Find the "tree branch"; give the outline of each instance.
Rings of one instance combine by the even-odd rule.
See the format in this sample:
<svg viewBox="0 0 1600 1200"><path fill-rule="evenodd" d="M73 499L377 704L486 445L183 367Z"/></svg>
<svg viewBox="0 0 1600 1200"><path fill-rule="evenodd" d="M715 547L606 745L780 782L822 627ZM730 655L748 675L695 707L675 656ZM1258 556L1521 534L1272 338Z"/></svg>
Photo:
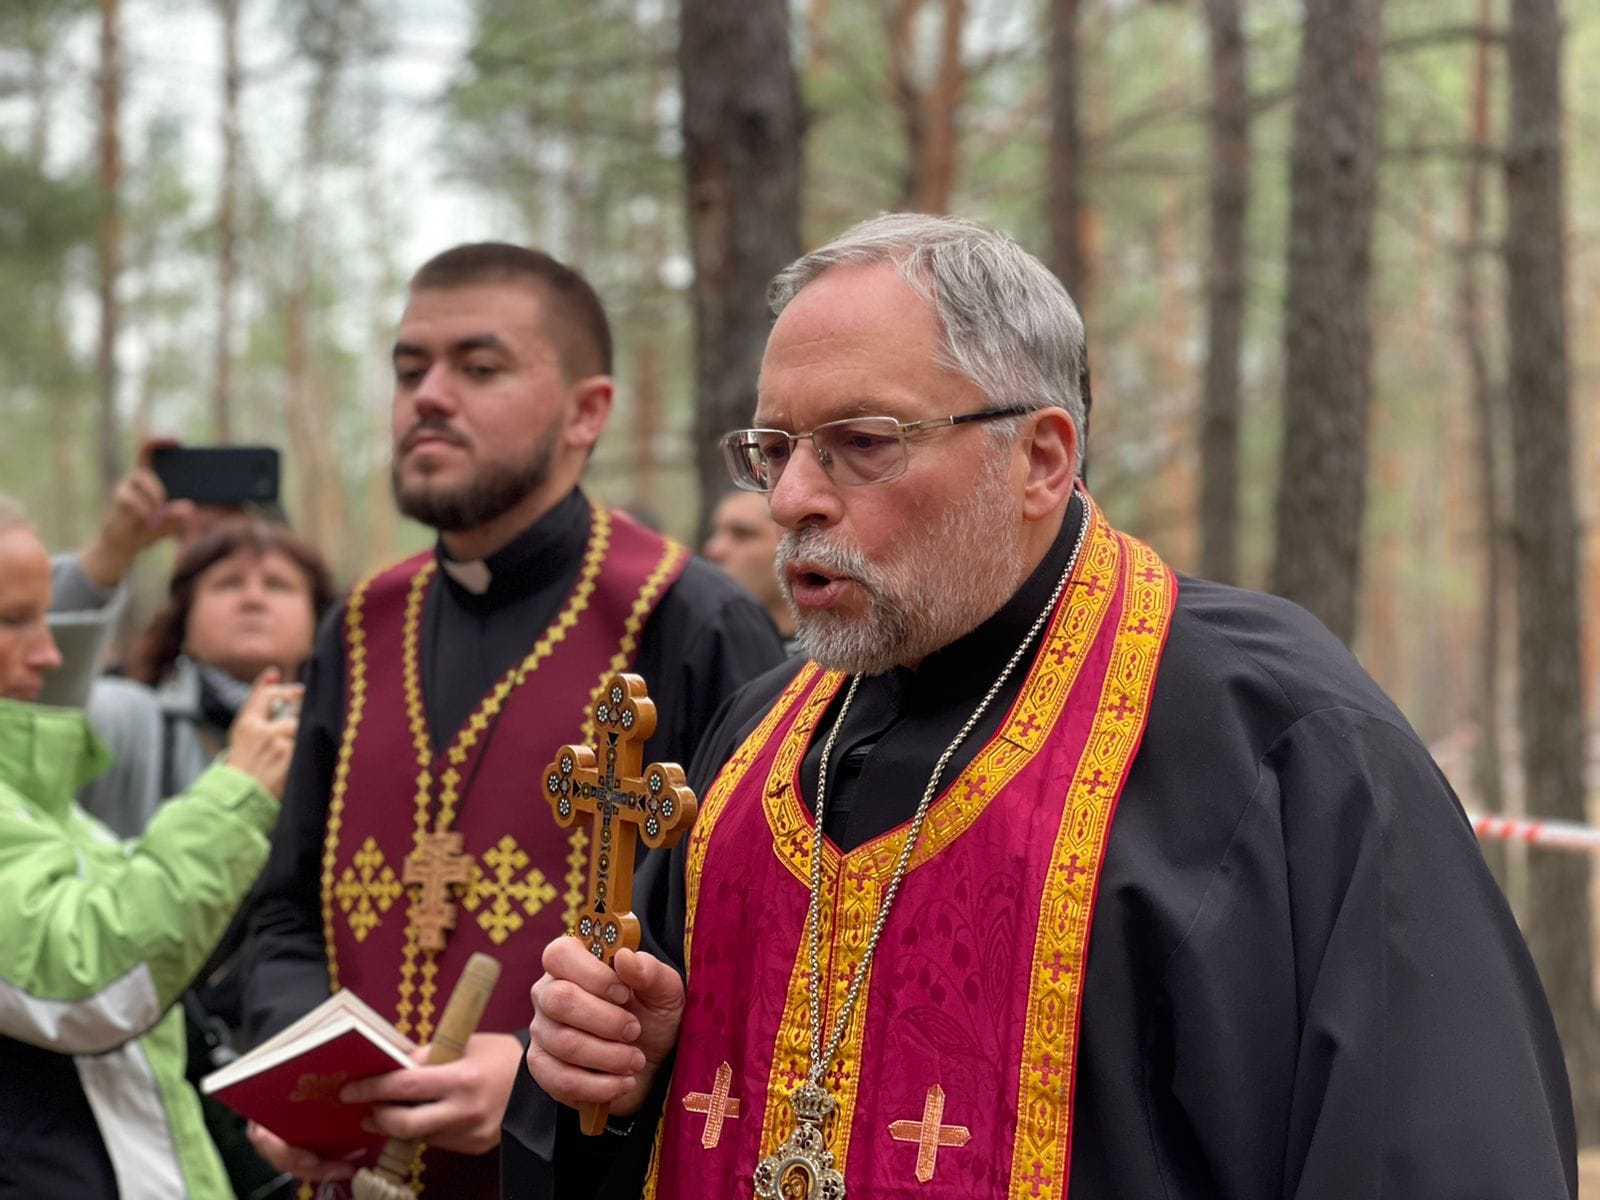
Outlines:
<svg viewBox="0 0 1600 1200"><path fill-rule="evenodd" d="M1504 27L1471 24L1445 26L1396 35L1384 41L1384 50L1388 53L1401 53L1464 41L1481 41L1503 45L1509 36Z"/></svg>

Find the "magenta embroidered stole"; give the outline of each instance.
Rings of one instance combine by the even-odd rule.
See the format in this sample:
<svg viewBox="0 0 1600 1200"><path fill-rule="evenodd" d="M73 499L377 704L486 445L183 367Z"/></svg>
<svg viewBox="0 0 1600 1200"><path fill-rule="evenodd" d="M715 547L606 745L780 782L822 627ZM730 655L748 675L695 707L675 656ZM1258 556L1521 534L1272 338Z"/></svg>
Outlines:
<svg viewBox="0 0 1600 1200"><path fill-rule="evenodd" d="M1066 1197L1078 1016L1095 890L1118 794L1142 735L1177 588L1172 574L1147 547L1110 529L1097 510L1079 564L1052 617L1020 693L993 738L934 801L838 1055L823 1079L836 1104L827 1143L852 1197ZM794 1130L788 1096L804 1078L809 1058L807 913L813 824L798 791L798 767L843 679L808 664L710 788L690 840L686 867L688 1004L647 1194L669 1200L700 1195L710 1180L728 1197L751 1197L753 1169ZM820 913L824 1043L870 935L907 830L906 825L845 855L825 842Z"/></svg>

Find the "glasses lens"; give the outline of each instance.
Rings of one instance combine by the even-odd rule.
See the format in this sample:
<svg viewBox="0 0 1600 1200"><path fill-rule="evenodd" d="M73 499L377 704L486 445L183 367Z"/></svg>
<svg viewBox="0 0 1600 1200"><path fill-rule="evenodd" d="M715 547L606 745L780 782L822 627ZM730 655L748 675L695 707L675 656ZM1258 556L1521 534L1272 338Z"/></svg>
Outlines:
<svg viewBox="0 0 1600 1200"><path fill-rule="evenodd" d="M819 456L831 465L831 474L838 483L863 484L881 482L892 478L904 471L906 463L903 437L898 421L888 417L867 417L829 423L818 427L812 435Z"/></svg>
<svg viewBox="0 0 1600 1200"><path fill-rule="evenodd" d="M742 430L727 434L722 443L725 460L734 484L743 489L768 493L775 483L783 455L788 445L786 436L774 431ZM778 466L774 467L769 451L777 455Z"/></svg>

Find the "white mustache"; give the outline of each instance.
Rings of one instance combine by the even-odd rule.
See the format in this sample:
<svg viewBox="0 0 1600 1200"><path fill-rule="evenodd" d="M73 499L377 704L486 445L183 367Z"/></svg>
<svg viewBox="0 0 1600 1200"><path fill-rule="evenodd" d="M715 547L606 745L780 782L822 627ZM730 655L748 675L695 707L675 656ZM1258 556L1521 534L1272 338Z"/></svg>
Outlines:
<svg viewBox="0 0 1600 1200"><path fill-rule="evenodd" d="M805 529L797 531L786 531L781 537L777 553L777 565L780 576L787 581L787 571L790 564L801 563L815 566L835 576L848 577L871 585L876 575L870 563L859 549L840 545L829 540L819 529Z"/></svg>

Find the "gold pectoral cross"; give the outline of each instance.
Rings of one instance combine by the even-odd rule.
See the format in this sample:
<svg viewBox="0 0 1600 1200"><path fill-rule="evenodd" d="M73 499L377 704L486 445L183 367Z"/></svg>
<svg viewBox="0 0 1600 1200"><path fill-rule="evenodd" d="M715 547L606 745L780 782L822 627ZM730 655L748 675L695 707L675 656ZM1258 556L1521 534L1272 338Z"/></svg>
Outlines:
<svg viewBox="0 0 1600 1200"><path fill-rule="evenodd" d="M419 945L425 950L436 952L444 950L448 931L454 928L456 921L456 905L450 897L448 885L452 883L465 884L471 879L473 858L463 852L463 836L460 832L436 832L424 834L405 862L403 881L416 890L407 916L417 932Z"/></svg>
<svg viewBox="0 0 1600 1200"><path fill-rule="evenodd" d="M590 815L592 830L588 904L580 910L571 933L584 941L592 955L609 964L619 948L637 949L640 937L639 922L630 909L636 845L640 837L651 849L674 845L688 829L698 806L678 764L654 763L642 768L643 744L655 729L658 716L641 677L619 673L607 679L591 712L597 746L563 745L545 772L545 792L561 828L569 828L582 812ZM604 1131L606 1106L583 1104L580 1125L587 1135Z"/></svg>

